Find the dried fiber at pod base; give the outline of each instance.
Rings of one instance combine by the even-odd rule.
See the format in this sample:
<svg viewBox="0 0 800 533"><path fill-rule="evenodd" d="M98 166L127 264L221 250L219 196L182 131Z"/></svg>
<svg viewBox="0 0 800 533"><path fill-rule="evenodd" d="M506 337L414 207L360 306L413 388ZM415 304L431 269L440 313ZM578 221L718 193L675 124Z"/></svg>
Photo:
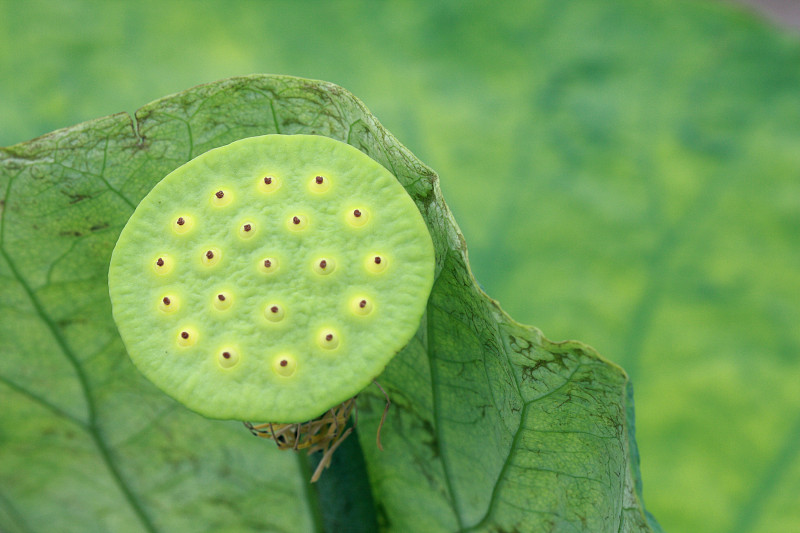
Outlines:
<svg viewBox="0 0 800 533"><path fill-rule="evenodd" d="M320 135L267 135L243 139L200 155L164 177L139 204L120 235L110 261L109 286L114 318L131 360L144 375L166 393L193 410L211 418L297 423L312 419L363 390L411 339L420 323L433 282L435 253L426 225L411 197L389 171L354 147Z"/></svg>

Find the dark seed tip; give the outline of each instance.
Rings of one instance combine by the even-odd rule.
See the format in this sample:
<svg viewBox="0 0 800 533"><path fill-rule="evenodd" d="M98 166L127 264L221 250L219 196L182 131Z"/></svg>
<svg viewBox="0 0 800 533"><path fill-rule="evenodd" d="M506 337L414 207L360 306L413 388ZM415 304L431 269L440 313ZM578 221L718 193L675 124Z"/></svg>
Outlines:
<svg viewBox="0 0 800 533"><path fill-rule="evenodd" d="M358 218L359 217L363 214L361 212L359 209L355 209L353 212L354 217Z"/></svg>
<svg viewBox="0 0 800 533"><path fill-rule="evenodd" d="M331 341L333 339L333 335L329 333L329 334L326 335L325 338L326 341Z"/></svg>
<svg viewBox="0 0 800 533"><path fill-rule="evenodd" d="M226 297L222 294L218 294L218 297L219 301L225 301L226 299Z"/></svg>
<svg viewBox="0 0 800 533"><path fill-rule="evenodd" d="M177 220L177 224L181 226L185 224L185 219L183 217L179 217Z"/></svg>
<svg viewBox="0 0 800 533"><path fill-rule="evenodd" d="M264 265L266 268L270 268L272 263L270 263L272 262L268 259L264 261Z"/></svg>
<svg viewBox="0 0 800 533"><path fill-rule="evenodd" d="M321 269L325 269L327 266L327 261L323 259L323 260L320 261L319 265Z"/></svg>
<svg viewBox="0 0 800 533"><path fill-rule="evenodd" d="M162 301L164 304L165 305L170 305L171 301L168 297L164 297L162 300Z"/></svg>
<svg viewBox="0 0 800 533"><path fill-rule="evenodd" d="M183 331L182 333L181 331L181 336L183 339L187 339L189 337L189 333L185 331Z"/></svg>
<svg viewBox="0 0 800 533"><path fill-rule="evenodd" d="M300 220L299 217L295 216L294 216L292 220L292 221L295 225L300 224Z"/></svg>
<svg viewBox="0 0 800 533"><path fill-rule="evenodd" d="M380 256L376 256L374 259L375 264L381 264L382 260Z"/></svg>
<svg viewBox="0 0 800 533"><path fill-rule="evenodd" d="M164 261L163 258L158 258L156 264L160 267L164 265Z"/></svg>
<svg viewBox="0 0 800 533"><path fill-rule="evenodd" d="M220 199L224 197L224 192L221 190L220 190L215 193L215 196Z"/></svg>
<svg viewBox="0 0 800 533"><path fill-rule="evenodd" d="M286 359L280 361L280 366L283 367L287 366L288 362L289 361L285 360Z"/></svg>
<svg viewBox="0 0 800 533"><path fill-rule="evenodd" d="M251 231L252 228L250 224L245 224L243 227L244 231L247 232Z"/></svg>
<svg viewBox="0 0 800 533"><path fill-rule="evenodd" d="M209 259L213 259L214 255L212 251L210 250L206 252L206 257Z"/></svg>
<svg viewBox="0 0 800 533"><path fill-rule="evenodd" d="M223 358L228 359L231 357L231 353L226 351L222 353Z"/></svg>
<svg viewBox="0 0 800 533"><path fill-rule="evenodd" d="M359 307L362 308L366 307L367 303L367 301L365 300L361 300L359 303Z"/></svg>
<svg viewBox="0 0 800 533"><path fill-rule="evenodd" d="M322 184L324 180L325 179L321 176L316 176L315 181L318 184Z"/></svg>
<svg viewBox="0 0 800 533"><path fill-rule="evenodd" d="M279 309L278 306L272 306L270 309L271 312L274 313L278 313Z"/></svg>
<svg viewBox="0 0 800 533"><path fill-rule="evenodd" d="M272 183L272 178L268 176L266 177L264 177L264 183L268 185Z"/></svg>

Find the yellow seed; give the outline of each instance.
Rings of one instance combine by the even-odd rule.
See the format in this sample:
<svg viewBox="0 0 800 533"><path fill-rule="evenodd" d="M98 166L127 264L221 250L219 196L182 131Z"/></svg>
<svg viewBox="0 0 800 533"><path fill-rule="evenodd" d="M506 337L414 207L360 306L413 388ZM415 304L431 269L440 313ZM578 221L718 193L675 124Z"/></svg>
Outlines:
<svg viewBox="0 0 800 533"><path fill-rule="evenodd" d="M174 266L174 262L171 257L167 254L161 254L152 259L152 263L154 272L159 275L166 275L172 272Z"/></svg>
<svg viewBox="0 0 800 533"><path fill-rule="evenodd" d="M317 342L320 347L327 350L332 350L337 348L340 342L340 338L336 331L330 328L325 328L318 333L317 338Z"/></svg>
<svg viewBox="0 0 800 533"><path fill-rule="evenodd" d="M275 373L282 377L290 377L295 374L297 367L296 359L290 354L286 353L282 353L273 358L272 364L272 368Z"/></svg>
<svg viewBox="0 0 800 533"><path fill-rule="evenodd" d="M272 274L278 271L280 265L278 259L274 257L264 257L259 263L259 269L263 272L268 274Z"/></svg>
<svg viewBox="0 0 800 533"><path fill-rule="evenodd" d="M245 239L250 239L255 235L256 231L256 227L254 223L250 221L245 221L240 224L238 228L238 234L240 238Z"/></svg>
<svg viewBox="0 0 800 533"><path fill-rule="evenodd" d="M319 257L312 262L312 267L315 273L319 275L327 275L332 273L336 268L336 261L329 257Z"/></svg>
<svg viewBox="0 0 800 533"><path fill-rule="evenodd" d="M229 347L226 347L220 350L219 350L217 358L219 366L225 369L229 369L237 365L240 360L240 356L237 350Z"/></svg>
<svg viewBox="0 0 800 533"><path fill-rule="evenodd" d="M225 291L220 291L215 293L212 300L215 308L222 311L229 309L232 305L233 301L233 297L229 292Z"/></svg>
<svg viewBox="0 0 800 533"><path fill-rule="evenodd" d="M171 294L166 294L161 297L158 303L158 307L161 312L168 314L172 314L178 311L180 307L180 301L175 295Z"/></svg>
<svg viewBox="0 0 800 533"><path fill-rule="evenodd" d="M285 317L285 312L284 307L280 305L275 303L271 303L266 306L264 312L265 316L269 321L274 322L278 322L282 321Z"/></svg>
<svg viewBox="0 0 800 533"><path fill-rule="evenodd" d="M356 207L345 212L345 219L348 224L353 227L362 227L366 225L370 218L370 214L368 210L362 207Z"/></svg>
<svg viewBox="0 0 800 533"><path fill-rule="evenodd" d="M261 192L270 194L275 192L281 188L283 180L279 177L272 175L268 174L258 178L258 188Z"/></svg>
<svg viewBox="0 0 800 533"><path fill-rule="evenodd" d="M353 313L359 316L366 316L372 313L374 309L374 305L373 300L365 296L358 296L351 300L350 308Z"/></svg>
<svg viewBox="0 0 800 533"><path fill-rule="evenodd" d="M194 346L197 342L198 336L195 329L190 327L182 327L176 336L177 340L177 344L182 347L189 347Z"/></svg>
<svg viewBox="0 0 800 533"><path fill-rule="evenodd" d="M330 190L331 184L329 177L325 174L315 174L309 181L308 187L311 192L317 194L326 192Z"/></svg>
<svg viewBox="0 0 800 533"><path fill-rule="evenodd" d="M233 200L233 193L230 189L226 188L217 188L210 194L211 204L216 207L222 207L230 205Z"/></svg>
<svg viewBox="0 0 800 533"><path fill-rule="evenodd" d="M388 266L388 260L386 255L378 253L371 253L366 256L364 262L365 268L370 272L376 274L384 272Z"/></svg>
<svg viewBox="0 0 800 533"><path fill-rule="evenodd" d="M173 232L180 235L188 233L192 229L194 225L194 218L188 215L180 215L173 218L172 224L172 228Z"/></svg>
<svg viewBox="0 0 800 533"><path fill-rule="evenodd" d="M306 229L308 225L308 217L303 214L295 214L288 217L287 222L287 228L292 231L301 231Z"/></svg>
<svg viewBox="0 0 800 533"><path fill-rule="evenodd" d="M219 248L215 247L208 247L203 249L201 257L201 261L203 265L209 267L218 264L221 259L221 252Z"/></svg>

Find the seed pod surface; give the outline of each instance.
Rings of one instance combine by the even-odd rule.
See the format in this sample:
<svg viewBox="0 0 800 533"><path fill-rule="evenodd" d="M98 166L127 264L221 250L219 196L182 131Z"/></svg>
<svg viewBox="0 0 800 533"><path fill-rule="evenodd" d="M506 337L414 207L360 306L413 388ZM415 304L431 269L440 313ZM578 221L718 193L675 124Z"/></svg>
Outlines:
<svg viewBox="0 0 800 533"><path fill-rule="evenodd" d="M418 328L433 283L434 255L430 234L414 202L391 173L357 149L328 137L305 135L268 135L249 138L207 152L171 172L143 199L121 233L113 253L109 271L109 288L115 321L131 358L139 370L162 390L195 411L212 418L294 423L309 420L362 391L409 341Z"/></svg>

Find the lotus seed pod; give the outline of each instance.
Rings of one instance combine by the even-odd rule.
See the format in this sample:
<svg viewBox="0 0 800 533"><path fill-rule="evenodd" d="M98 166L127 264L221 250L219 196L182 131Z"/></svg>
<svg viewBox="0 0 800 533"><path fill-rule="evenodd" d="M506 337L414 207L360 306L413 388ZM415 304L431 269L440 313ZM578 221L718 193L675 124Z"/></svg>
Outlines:
<svg viewBox="0 0 800 533"><path fill-rule="evenodd" d="M212 418L297 423L310 420L354 396L371 383L417 331L433 283L434 253L430 235L413 201L391 173L357 149L328 137L305 135L270 135L248 138L207 152L171 172L142 200L118 238L109 269L109 288L115 321L128 352L136 367L162 390L195 411Z"/></svg>

